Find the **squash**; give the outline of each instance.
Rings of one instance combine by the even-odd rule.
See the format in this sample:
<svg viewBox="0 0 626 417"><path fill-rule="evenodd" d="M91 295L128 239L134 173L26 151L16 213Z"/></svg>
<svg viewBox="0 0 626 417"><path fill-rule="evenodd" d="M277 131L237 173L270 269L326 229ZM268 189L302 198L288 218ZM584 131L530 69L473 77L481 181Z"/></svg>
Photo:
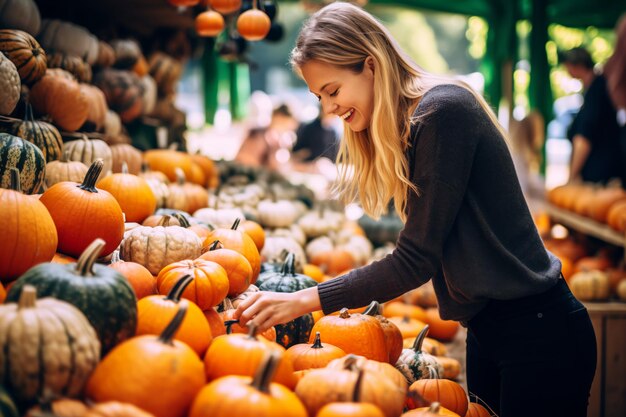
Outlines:
<svg viewBox="0 0 626 417"><path fill-rule="evenodd" d="M416 408L405 413L400 417L435 417L442 416L459 417L463 417L458 414L451 411L446 408L441 406L438 402L433 402L428 406Z"/></svg>
<svg viewBox="0 0 626 417"><path fill-rule="evenodd" d="M159 226L153 227L140 226L135 228L126 235L120 246L120 256L123 260L136 262L146 267L153 275L157 275L164 267L172 263L188 259L195 259L200 256L202 242L194 232L179 226L168 226L170 217L166 216Z"/></svg>
<svg viewBox="0 0 626 417"><path fill-rule="evenodd" d="M581 301L603 301L608 299L610 295L609 279L606 273L598 270L588 270L575 273L570 280L569 285L574 296Z"/></svg>
<svg viewBox="0 0 626 417"><path fill-rule="evenodd" d="M35 36L39 33L41 24L41 16L37 4L32 0L0 0L0 27L10 29L18 29Z"/></svg>
<svg viewBox="0 0 626 417"><path fill-rule="evenodd" d="M70 73L81 83L90 83L92 79L92 67L79 56L66 54L62 52L53 52L48 54L47 55L47 68L60 68Z"/></svg>
<svg viewBox="0 0 626 417"><path fill-rule="evenodd" d="M465 416L468 408L468 397L462 386L456 382L446 379L423 379L415 381L409 388L407 404L408 408L412 409L417 407L411 399L411 393L415 392L424 399L432 403L436 402L447 409L461 416Z"/></svg>
<svg viewBox="0 0 626 417"><path fill-rule="evenodd" d="M119 401L132 404L158 417L182 417L186 415L194 399L206 382L202 361L190 346L173 338L186 315L186 306L181 304L175 315L159 336L145 335L132 338L116 346L98 365L88 381L85 391L87 397L97 402L110 401ZM175 389L162 390L162 387L175 387Z"/></svg>
<svg viewBox="0 0 626 417"><path fill-rule="evenodd" d="M356 369L363 369L365 372L374 376L378 375L382 375L389 379L400 391L406 393L409 385L401 372L397 370L394 366L388 363L374 360L370 360L362 356L352 354L348 354L341 358L335 359L328 364L325 368L334 369L344 369L350 366L349 362L354 360Z"/></svg>
<svg viewBox="0 0 626 417"><path fill-rule="evenodd" d="M79 134L79 139L66 142L63 147L63 152L68 151L68 159L74 161L78 161L83 163L88 166L98 159L103 160L103 166L97 180L102 179L110 173L112 166L112 153L108 145L103 141L99 139L90 139L84 134Z"/></svg>
<svg viewBox="0 0 626 417"><path fill-rule="evenodd" d="M39 199L47 208L54 220L59 238L58 251L75 257L80 255L95 238L102 238L106 244L102 252L102 257L111 254L118 246L124 236L124 221L121 207L114 197L107 191L95 188L96 180L101 172L104 162L99 158L90 167L82 184L78 184L71 182L61 182L54 185L45 191Z"/></svg>
<svg viewBox="0 0 626 417"><path fill-rule="evenodd" d="M262 291L285 292L291 293L304 289L316 286L317 282L305 275L295 273L294 267L295 257L294 253L289 253L280 272L271 271L260 275L256 283L257 287ZM307 313L289 322L276 325L277 338L277 342L286 348L308 341L314 324L312 315Z"/></svg>
<svg viewBox="0 0 626 417"><path fill-rule="evenodd" d="M80 88L83 94L87 98L88 104L88 112L86 120L81 129L89 131L102 131L105 125L108 112L108 107L105 95L98 87L88 84L81 83Z"/></svg>
<svg viewBox="0 0 626 417"><path fill-rule="evenodd" d="M298 211L292 202L285 200L262 200L257 204L258 216L258 221L262 226L271 228L282 227L287 227L296 222L299 213Z"/></svg>
<svg viewBox="0 0 626 417"><path fill-rule="evenodd" d="M55 184L63 181L78 182L82 182L88 170L88 166L81 162L69 160L70 151L66 149L62 154L60 160L56 161L51 161L46 164L45 173L45 182L47 187L49 188Z"/></svg>
<svg viewBox="0 0 626 417"><path fill-rule="evenodd" d="M298 224L302 229L308 238L314 238L327 235L331 232L335 232L339 230L344 220L344 216L338 212L327 209L327 204L320 203L317 210L313 210L305 214L298 220Z"/></svg>
<svg viewBox="0 0 626 417"><path fill-rule="evenodd" d="M110 44L99 39L98 43L99 47L98 48L98 53L95 64L93 65L103 68L112 66L116 59L115 52Z"/></svg>
<svg viewBox="0 0 626 417"><path fill-rule="evenodd" d="M0 381L19 401L32 402L45 393L56 395L79 396L89 376L96 366L100 357L100 346L94 330L83 313L69 303L51 298L36 299L37 291L32 285L19 285L18 291L15 284L10 291L14 296L11 303L0 306L0 332L3 336L0 342L0 350L5 353L0 356Z"/></svg>
<svg viewBox="0 0 626 417"><path fill-rule="evenodd" d="M235 297L247 290L250 285L252 276L252 268L249 262L243 255L236 251L224 248L219 241L215 241L209 248L209 250L200 256L199 259L215 262L223 267L227 274L229 283L228 296Z"/></svg>
<svg viewBox="0 0 626 417"><path fill-rule="evenodd" d="M0 115L8 115L13 112L20 99L21 85L20 77L15 64L4 55L4 53L0 52L0 91L3 91L3 95L0 99Z"/></svg>
<svg viewBox="0 0 626 417"><path fill-rule="evenodd" d="M63 145L63 141L60 132L52 125L43 121L35 120L33 116L32 108L29 103L26 107L26 114L24 120L14 124L11 133L34 144L41 150L46 162L51 162L60 158Z"/></svg>
<svg viewBox="0 0 626 417"><path fill-rule="evenodd" d="M118 272L125 277L133 289L138 300L148 296L157 294L155 277L143 266L134 262L127 262L120 259L118 249L112 254L110 267Z"/></svg>
<svg viewBox="0 0 626 417"><path fill-rule="evenodd" d="M136 40L132 39L113 39L110 43L115 55L115 61L113 65L115 69L130 70L135 65L140 58L143 58L143 54L140 46Z"/></svg>
<svg viewBox="0 0 626 417"><path fill-rule="evenodd" d="M201 259L185 260L173 263L166 266L159 272L157 279L157 291L161 294L168 294L178 281L188 274L193 277L193 286L188 287L183 293L181 297L191 300L203 310L210 308L217 305L222 302L228 293L229 283L226 271L222 266L215 262Z"/></svg>
<svg viewBox="0 0 626 417"><path fill-rule="evenodd" d="M0 133L0 188L10 188L11 180L11 168L17 169L20 174L20 180L21 190L26 194L32 194L38 192L44 180L45 172L45 159L40 149L33 144L19 137L4 133Z"/></svg>
<svg viewBox="0 0 626 417"><path fill-rule="evenodd" d="M262 11L254 8L240 14L237 19L237 30L243 39L250 41L258 41L264 39L269 32L271 25L270 17Z"/></svg>
<svg viewBox="0 0 626 417"><path fill-rule="evenodd" d="M136 335L152 334L159 335L178 311L180 305L186 305L187 312L174 338L186 343L202 358L213 338L207 319L198 305L186 299L181 299L182 293L194 279L191 275L185 275L176 282L165 297L161 295L152 295L139 300L137 304L138 315Z"/></svg>
<svg viewBox="0 0 626 417"><path fill-rule="evenodd" d="M366 315L356 313L351 315L345 307L338 316L330 315L322 317L313 327L312 334L319 332L324 340L342 349L347 353L351 353L382 362L387 362L389 358L386 346L384 331L377 320L373 317Z"/></svg>
<svg viewBox="0 0 626 417"><path fill-rule="evenodd" d="M373 301L362 313L366 315L370 315L378 320L379 323L384 331L386 344L389 357L388 363L395 365L403 350L403 337L401 331L396 325L381 314L381 306L377 301Z"/></svg>
<svg viewBox="0 0 626 417"><path fill-rule="evenodd" d="M482 405L474 402L470 402L468 405L468 409L464 417L491 417L492 415L490 411Z"/></svg>
<svg viewBox="0 0 626 417"><path fill-rule="evenodd" d="M274 376L282 362L281 358L282 354L278 351L270 350L264 354L254 373L254 378L247 376L227 376L213 381L201 390L192 406L188 417L226 417L233 416L244 417L248 416L263 417L279 416L284 417L307 417L307 412L299 398L286 387L278 383L273 383Z"/></svg>
<svg viewBox="0 0 626 417"><path fill-rule="evenodd" d="M99 49L98 39L84 27L65 21L54 19L43 19L40 32L37 37L42 46L47 50L60 52L81 57L89 64L93 65L96 61L98 57Z"/></svg>
<svg viewBox="0 0 626 417"><path fill-rule="evenodd" d="M363 369L359 369L357 378L353 388L352 401L332 402L325 405L318 411L316 417L384 417L384 415L380 409L373 404L361 402L361 397L362 381L365 373Z"/></svg>
<svg viewBox="0 0 626 417"><path fill-rule="evenodd" d="M7 294L7 301L17 301L24 285L31 285L37 288L37 292L42 296L51 296L70 303L74 305L85 314L96 331L101 342L103 355L120 342L134 335L137 320L136 297L132 288L121 274L107 266L94 264L104 246L104 240L96 239L81 255L77 263L66 264L42 263L30 269L16 281Z"/></svg>
<svg viewBox="0 0 626 417"><path fill-rule="evenodd" d="M444 370L437 358L434 356L422 351L422 344L429 330L429 326L427 324L422 331L417 335L411 349L403 349L401 354L395 366L404 376L410 385L417 380L422 379L436 377L443 374Z"/></svg>
<svg viewBox="0 0 626 417"><path fill-rule="evenodd" d="M39 81L32 86L29 97L34 110L38 113L44 115L49 115L54 124L67 131L75 131L81 127L85 122L89 114L89 101L81 88L79 83L67 72L61 69L47 69Z"/></svg>
<svg viewBox="0 0 626 417"><path fill-rule="evenodd" d="M0 189L0 211L2 215L2 229L3 237L0 241L0 278L6 282L16 279L34 265L51 260L56 252L58 238L54 223L46 207L37 199L30 198L21 194L18 169L12 168L10 172L11 183L9 189Z"/></svg>
<svg viewBox="0 0 626 417"><path fill-rule="evenodd" d="M182 74L182 65L174 58L162 52L156 51L150 55L148 62L149 66L149 73L154 79L157 85L159 97L167 97L173 95L176 91L176 86Z"/></svg>
<svg viewBox="0 0 626 417"><path fill-rule="evenodd" d="M140 116L143 110L143 101L142 97L143 91L143 87L141 81L137 75L129 71L107 68L97 74L94 78L93 84L100 88L104 93L108 106L120 115L122 122L127 123L131 122Z"/></svg>
<svg viewBox="0 0 626 417"><path fill-rule="evenodd" d="M27 85L32 85L41 79L45 74L47 67L47 59L44 51L36 40L29 34L20 30L0 29L0 52L4 53L8 59L12 61L17 69L23 83Z"/></svg>
<svg viewBox="0 0 626 417"><path fill-rule="evenodd" d="M293 364L294 371L300 371L315 368L322 368L327 366L331 361L346 356L345 352L340 348L328 343L322 345L320 333L316 332L315 338L312 345L308 343L295 344L287 349L286 354Z"/></svg>
<svg viewBox="0 0 626 417"><path fill-rule="evenodd" d="M105 177L97 183L98 188L109 192L116 199L125 215L125 222L135 222L140 223L148 217L153 214L156 209L157 201L150 187L144 179L133 174L129 174L124 162L121 173L116 173Z"/></svg>

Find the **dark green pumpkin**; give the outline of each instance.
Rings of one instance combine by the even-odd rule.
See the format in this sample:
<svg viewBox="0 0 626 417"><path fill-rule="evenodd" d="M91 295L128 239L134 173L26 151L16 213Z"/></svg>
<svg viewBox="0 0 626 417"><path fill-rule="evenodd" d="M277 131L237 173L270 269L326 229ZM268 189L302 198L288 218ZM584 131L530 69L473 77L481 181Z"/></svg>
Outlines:
<svg viewBox="0 0 626 417"><path fill-rule="evenodd" d="M19 417L20 415L15 404L12 399L3 387L0 384L0 416L5 417Z"/></svg>
<svg viewBox="0 0 626 417"><path fill-rule="evenodd" d="M19 137L4 133L0 133L0 188L10 188L10 168L14 167L20 172L20 182L22 191L26 194L33 194L39 190L44 180L45 170L45 159L40 149L33 144Z"/></svg>
<svg viewBox="0 0 626 417"><path fill-rule="evenodd" d="M24 120L14 124L11 133L37 146L42 152L46 162L60 159L63 142L61 135L57 128L51 124L43 121L35 120L32 111L32 107L28 104L26 110L26 114Z"/></svg>
<svg viewBox="0 0 626 417"><path fill-rule="evenodd" d="M259 275L256 284L261 291L268 291L290 293L316 286L318 283L306 275L295 273L295 254L289 253L284 263L280 272L276 271L268 271ZM307 343L314 323L312 314L306 314L289 322L275 326L277 335L276 342L287 348L299 343Z"/></svg>
<svg viewBox="0 0 626 417"><path fill-rule="evenodd" d="M119 343L135 335L137 319L136 297L132 288L124 277L113 269L103 265L94 264L106 242L101 239L96 239L82 254L77 263L66 264L44 263L34 266L22 275L10 289L7 295L7 301L17 302L24 285L28 284L37 288L37 294L42 297L50 296L71 303L83 312L95 329L102 345L102 356Z"/></svg>
<svg viewBox="0 0 626 417"><path fill-rule="evenodd" d="M368 238L375 247L382 246L387 242L396 243L398 236L404 225L402 221L396 212L392 200L388 206L388 211L377 220L365 215L358 219L357 223L362 228Z"/></svg>

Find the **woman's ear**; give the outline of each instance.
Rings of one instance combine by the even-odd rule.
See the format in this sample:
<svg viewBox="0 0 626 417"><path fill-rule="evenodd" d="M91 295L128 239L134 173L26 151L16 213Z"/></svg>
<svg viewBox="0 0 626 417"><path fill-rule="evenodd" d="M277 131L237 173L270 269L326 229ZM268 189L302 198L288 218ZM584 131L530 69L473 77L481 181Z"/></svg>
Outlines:
<svg viewBox="0 0 626 417"><path fill-rule="evenodd" d="M372 56L368 56L365 61L365 65L373 74L375 70L375 62Z"/></svg>

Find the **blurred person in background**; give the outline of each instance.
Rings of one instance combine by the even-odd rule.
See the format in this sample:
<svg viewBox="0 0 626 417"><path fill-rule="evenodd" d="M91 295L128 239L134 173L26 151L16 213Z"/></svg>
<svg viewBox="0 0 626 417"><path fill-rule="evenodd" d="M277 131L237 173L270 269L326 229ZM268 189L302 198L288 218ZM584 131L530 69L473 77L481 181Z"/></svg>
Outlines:
<svg viewBox="0 0 626 417"><path fill-rule="evenodd" d="M591 56L587 50L581 47L577 47L561 53L559 58L570 76L582 82L584 91L583 104L568 130L568 138L572 143L569 182L581 181L605 184L613 179L621 177L622 172L619 141L619 130L616 118L616 111L609 96L606 79L602 74L594 72L594 63Z"/></svg>
<svg viewBox="0 0 626 417"><path fill-rule="evenodd" d="M326 114L320 109L319 115L313 120L307 123L303 123L298 129L296 133L296 141L292 148L291 161L291 167L298 171L317 173L322 173L335 169L334 165L337 155L340 139L334 124L338 120L337 116Z"/></svg>
<svg viewBox="0 0 626 417"><path fill-rule="evenodd" d="M617 110L617 120L620 130L621 162L622 172L621 174L622 186L626 188L626 13L620 19L616 27L616 42L614 52L605 65L604 72L607 81L609 94L614 105Z"/></svg>

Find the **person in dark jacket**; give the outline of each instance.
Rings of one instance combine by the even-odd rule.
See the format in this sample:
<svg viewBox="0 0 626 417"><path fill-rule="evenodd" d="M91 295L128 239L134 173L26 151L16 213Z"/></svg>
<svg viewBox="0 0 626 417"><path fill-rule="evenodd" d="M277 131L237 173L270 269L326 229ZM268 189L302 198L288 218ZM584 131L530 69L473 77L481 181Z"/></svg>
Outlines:
<svg viewBox="0 0 626 417"><path fill-rule="evenodd" d="M240 303L235 314L241 324L254 323L261 330L319 309L327 314L345 307L358 308L374 300L385 302L432 280L442 319L461 321L467 328L467 380L469 393L482 399L501 417L563 415L585 417L596 361L596 345L593 327L585 307L575 299L561 276L561 262L545 248L527 207L501 127L484 99L465 84L425 72L402 51L384 26L361 8L341 1L323 7L304 24L291 57L292 65L320 101L325 112L342 117L345 127L337 159L339 172L336 189L346 202L358 198L368 216L377 217L384 213L391 198L405 224L393 252L382 259L310 288L293 293L256 292Z"/></svg>

